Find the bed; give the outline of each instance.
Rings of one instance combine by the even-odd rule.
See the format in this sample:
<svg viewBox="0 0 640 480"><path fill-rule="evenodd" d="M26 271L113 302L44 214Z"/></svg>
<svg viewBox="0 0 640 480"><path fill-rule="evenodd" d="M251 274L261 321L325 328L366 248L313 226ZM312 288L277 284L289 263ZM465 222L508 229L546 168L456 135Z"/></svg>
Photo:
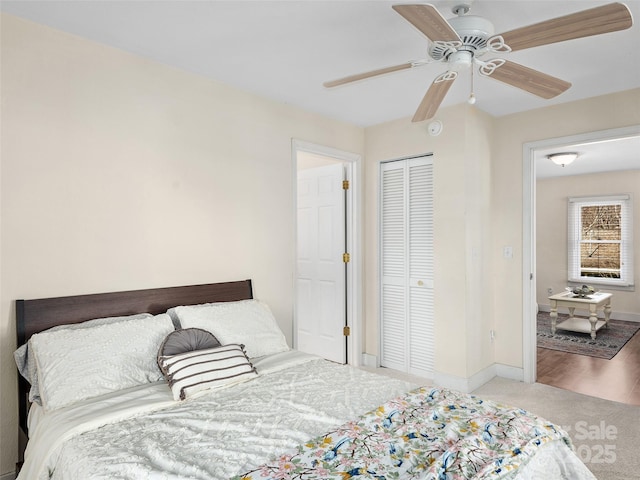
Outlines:
<svg viewBox="0 0 640 480"><path fill-rule="evenodd" d="M562 429L528 412L443 388L418 385L324 360L289 348L268 306L254 297L250 280L202 285L17 301L18 367L20 374L20 430L28 440L18 480L63 479L216 479L360 479L554 478L595 479L573 452L570 439Z"/></svg>

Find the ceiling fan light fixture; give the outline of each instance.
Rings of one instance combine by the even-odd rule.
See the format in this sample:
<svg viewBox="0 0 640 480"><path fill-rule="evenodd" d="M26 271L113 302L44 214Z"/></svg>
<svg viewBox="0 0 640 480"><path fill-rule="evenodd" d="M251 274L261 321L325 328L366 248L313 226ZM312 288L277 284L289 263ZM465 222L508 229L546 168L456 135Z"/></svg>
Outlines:
<svg viewBox="0 0 640 480"><path fill-rule="evenodd" d="M563 167L570 164L575 161L578 156L578 152L558 152L560 153L555 153L547 155L547 158L557 165Z"/></svg>
<svg viewBox="0 0 640 480"><path fill-rule="evenodd" d="M462 50L458 50L450 55L448 58L449 65L451 70L458 72L465 70L470 67L473 63L474 56L471 51Z"/></svg>

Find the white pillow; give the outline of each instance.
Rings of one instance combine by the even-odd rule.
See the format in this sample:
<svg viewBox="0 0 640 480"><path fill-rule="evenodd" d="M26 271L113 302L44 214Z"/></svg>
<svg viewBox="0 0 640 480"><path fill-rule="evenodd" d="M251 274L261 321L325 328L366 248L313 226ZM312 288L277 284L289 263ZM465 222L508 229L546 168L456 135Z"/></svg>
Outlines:
<svg viewBox="0 0 640 480"><path fill-rule="evenodd" d="M252 358L290 350L285 337L268 306L259 300L252 299L232 302L223 302L199 305L174 307L170 313L176 315L183 328L200 328L213 334L223 345L231 343L244 344L248 357Z"/></svg>
<svg viewBox="0 0 640 480"><path fill-rule="evenodd" d="M164 339L174 328L171 319L166 313L152 317L119 322L78 329L67 329L36 334L31 337L30 342L38 369L38 380L42 405L48 411L60 408L91 398L111 392L152 382L162 380L162 373L157 364L157 351Z"/></svg>
<svg viewBox="0 0 640 480"><path fill-rule="evenodd" d="M29 393L29 401L41 405L38 381L36 361L33 355L33 349L29 348L30 340L21 346L14 352L14 357L19 373L28 381L31 386ZM40 333L49 333L55 331L66 329L70 330L84 328L108 323L112 323L141 318L148 318L153 316L148 313L142 313L127 316L107 317L89 320L83 322L71 324L67 324L55 326Z"/></svg>
<svg viewBox="0 0 640 480"><path fill-rule="evenodd" d="M243 382L256 377L257 372L247 357L243 345L233 344L213 348L186 352L170 356L164 356L159 359L161 367L171 389L175 400L184 400L198 392L206 390L217 389Z"/></svg>

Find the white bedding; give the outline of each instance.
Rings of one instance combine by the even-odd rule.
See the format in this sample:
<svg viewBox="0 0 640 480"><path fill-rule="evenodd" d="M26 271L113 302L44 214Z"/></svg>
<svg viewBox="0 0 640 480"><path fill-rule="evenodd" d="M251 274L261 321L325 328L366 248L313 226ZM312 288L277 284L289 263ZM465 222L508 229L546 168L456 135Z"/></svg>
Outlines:
<svg viewBox="0 0 640 480"><path fill-rule="evenodd" d="M295 351L290 351L252 360L260 375L254 380L224 389L202 394L182 402L174 401L170 390L164 382L131 389L45 414L34 410L30 417L30 439L18 480L63 479L191 479L224 480L266 462L270 457L290 450L311 438L340 425L415 387L410 383L373 374L346 366L338 365ZM594 478L564 443L555 442L542 448L537 456L519 472L518 479L565 478L577 480Z"/></svg>

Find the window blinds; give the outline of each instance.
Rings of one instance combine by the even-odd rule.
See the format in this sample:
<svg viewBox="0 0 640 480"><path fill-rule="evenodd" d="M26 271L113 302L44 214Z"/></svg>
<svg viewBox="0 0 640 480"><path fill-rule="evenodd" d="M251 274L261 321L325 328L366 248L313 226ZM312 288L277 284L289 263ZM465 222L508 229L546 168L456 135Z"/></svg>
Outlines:
<svg viewBox="0 0 640 480"><path fill-rule="evenodd" d="M618 195L583 197L568 197L568 281L573 282L595 284L627 286L633 286L633 249L632 240L633 224L631 196L626 194Z"/></svg>

